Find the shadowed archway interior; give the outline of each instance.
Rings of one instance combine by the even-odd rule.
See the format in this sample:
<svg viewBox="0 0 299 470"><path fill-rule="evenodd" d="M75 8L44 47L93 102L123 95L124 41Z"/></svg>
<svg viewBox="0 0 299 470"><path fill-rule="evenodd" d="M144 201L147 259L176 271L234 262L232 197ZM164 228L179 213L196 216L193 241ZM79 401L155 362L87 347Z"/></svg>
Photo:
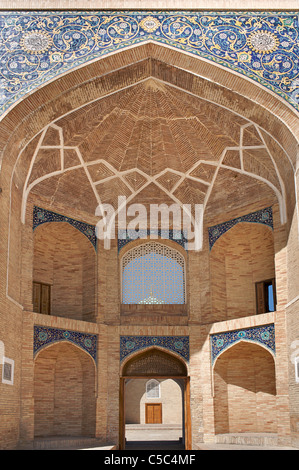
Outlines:
<svg viewBox="0 0 299 470"><path fill-rule="evenodd" d="M182 410L182 418L183 422L182 426L183 438L183 442L166 443L166 449L174 445L174 449L179 448L191 449L191 424L190 401L190 387L187 367L185 363L174 355L160 349L153 347L137 354L132 358L128 359L122 368L120 383L120 444L122 449L126 448L125 439L125 418L126 414L125 409L125 393L126 381L131 378L135 379L154 378L162 380L167 379L174 379L181 388L182 394L181 398L183 403ZM156 421L162 424L162 410L159 407L160 418ZM149 444L142 443L140 448L155 448L155 446L151 447L147 447ZM150 411L155 415L156 411Z"/></svg>

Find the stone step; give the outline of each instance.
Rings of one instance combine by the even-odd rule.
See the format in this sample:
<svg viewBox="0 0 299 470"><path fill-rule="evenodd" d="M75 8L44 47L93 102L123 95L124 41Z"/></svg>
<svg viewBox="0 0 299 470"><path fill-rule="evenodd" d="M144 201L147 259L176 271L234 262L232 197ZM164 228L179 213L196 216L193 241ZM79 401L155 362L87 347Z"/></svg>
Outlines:
<svg viewBox="0 0 299 470"><path fill-rule="evenodd" d="M151 430L155 429L164 430L177 430L182 429L182 425L180 424L126 424L126 429L131 430Z"/></svg>
<svg viewBox="0 0 299 470"><path fill-rule="evenodd" d="M265 446L277 446L278 440L276 434L268 433L230 433L226 434L220 434L216 435L216 444L227 444L242 445Z"/></svg>
<svg viewBox="0 0 299 470"><path fill-rule="evenodd" d="M105 445L95 438L85 437L74 437L62 436L60 437L56 437L38 438L34 440L33 447L36 450L74 449L100 448L104 450L111 450L116 447L112 445Z"/></svg>

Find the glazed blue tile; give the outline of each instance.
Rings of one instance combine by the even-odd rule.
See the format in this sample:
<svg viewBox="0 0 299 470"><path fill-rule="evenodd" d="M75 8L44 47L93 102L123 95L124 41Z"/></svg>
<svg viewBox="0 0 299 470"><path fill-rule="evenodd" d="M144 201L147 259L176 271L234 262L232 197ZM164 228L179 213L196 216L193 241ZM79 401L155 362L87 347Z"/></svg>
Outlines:
<svg viewBox="0 0 299 470"><path fill-rule="evenodd" d="M180 356L186 361L189 362L189 336L120 336L120 361L122 361L131 354L137 351L147 348L151 346L158 346L167 350L174 352Z"/></svg>
<svg viewBox="0 0 299 470"><path fill-rule="evenodd" d="M160 239L168 239L173 241L177 243L185 249L187 250L188 245L188 241L184 234L184 231L171 229L169 230L158 229L136 230L132 231L124 229L118 231L118 251L132 241L139 239L150 237L152 234Z"/></svg>
<svg viewBox="0 0 299 470"><path fill-rule="evenodd" d="M83 235L87 237L92 244L95 249L97 248L97 239L95 231L95 226L85 223L57 213L35 206L34 205L33 212L33 230L40 225L45 223L52 222L67 222L82 233Z"/></svg>
<svg viewBox="0 0 299 470"><path fill-rule="evenodd" d="M211 359L213 364L219 355L225 350L229 347L236 343L240 341L247 341L255 343L261 345L265 347L275 354L275 328L273 323L268 325L237 330L214 334L210 336L211 350Z"/></svg>
<svg viewBox="0 0 299 470"><path fill-rule="evenodd" d="M24 96L44 84L77 67L116 51L151 40L206 59L247 77L277 94L297 110L299 106L299 11L293 11L218 11L183 11L0 11L0 114L3 113Z"/></svg>
<svg viewBox="0 0 299 470"><path fill-rule="evenodd" d="M68 341L78 346L88 353L96 362L97 356L97 336L95 335L68 330L55 328L38 326L34 326L34 355L46 346L55 343L62 341Z"/></svg>
<svg viewBox="0 0 299 470"><path fill-rule="evenodd" d="M273 220L272 209L273 208L269 207L264 209L239 217L217 225L209 227L208 231L209 233L209 246L211 250L214 244L221 236L238 223L243 222L257 223L265 225L271 227L273 230Z"/></svg>

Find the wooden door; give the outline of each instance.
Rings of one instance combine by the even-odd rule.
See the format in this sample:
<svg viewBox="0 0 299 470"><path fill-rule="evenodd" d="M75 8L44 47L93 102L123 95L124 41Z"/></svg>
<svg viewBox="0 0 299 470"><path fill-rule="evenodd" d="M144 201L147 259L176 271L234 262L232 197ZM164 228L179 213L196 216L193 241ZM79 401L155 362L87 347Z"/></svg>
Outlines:
<svg viewBox="0 0 299 470"><path fill-rule="evenodd" d="M146 424L162 424L162 404L160 403L147 403L146 405L145 403L146 410L145 408L146 414Z"/></svg>
<svg viewBox="0 0 299 470"><path fill-rule="evenodd" d="M50 314L51 294L51 286L47 284L37 282L33 282L33 311L39 313L46 314Z"/></svg>
<svg viewBox="0 0 299 470"><path fill-rule="evenodd" d="M45 284L42 284L41 287L41 313L44 314L50 314L50 286Z"/></svg>
<svg viewBox="0 0 299 470"><path fill-rule="evenodd" d="M33 311L39 313L40 313L41 305L41 287L40 283L34 282L33 283Z"/></svg>

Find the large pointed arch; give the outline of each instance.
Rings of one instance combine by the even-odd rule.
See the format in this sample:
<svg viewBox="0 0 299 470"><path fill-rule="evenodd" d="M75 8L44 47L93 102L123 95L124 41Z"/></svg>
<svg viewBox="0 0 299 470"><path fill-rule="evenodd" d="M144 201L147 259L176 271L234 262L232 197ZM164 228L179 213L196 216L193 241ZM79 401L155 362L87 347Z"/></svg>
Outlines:
<svg viewBox="0 0 299 470"><path fill-rule="evenodd" d="M172 99L179 103L177 92L186 96L186 113L190 113L191 102L196 97L207 105L235 117L244 131L247 125L253 128L269 140L260 145L271 149L270 163L273 156L273 148L283 163L282 167L272 163L278 182L276 187L263 176L253 173L255 179L261 178L277 195L280 206L281 224L291 220L295 201L294 180L292 176L296 163L296 147L299 134L298 122L293 111L272 94L265 91L261 94L259 87L233 72L221 69L218 65L208 63L200 58L191 57L184 52L150 42L115 53L70 73L36 91L17 105L1 122L0 146L3 150L2 168L3 174L3 192L8 198L8 226L10 232L19 233L19 223L25 221L26 198L31 189L55 178L57 182L66 180L76 171L89 186L95 206L102 200L101 193L105 183L121 181L122 187L131 196L140 196L140 186L135 186L135 176L144 180L144 186L149 187L151 182L173 200L184 204L209 198L219 163L212 159L199 159L182 174L167 165L154 175L145 175L134 167L121 171L98 159L86 162L78 152L77 145L68 146L60 126L68 116L72 118L95 103L137 86L160 89L164 87L172 94ZM57 158L51 172L41 175L31 182L28 174L33 170L32 159L39 147L56 147ZM105 175L96 185L92 179L90 171L93 164L104 165ZM43 144L49 130L55 130L60 137L57 144ZM76 164L66 167L64 159L66 150L74 150ZM222 151L219 156L223 170L228 168L222 162L232 146L223 144ZM7 296L18 303L17 295L9 287L7 282ZM240 152L244 151L244 143L240 140L232 148ZM249 169L232 167L232 172L245 174ZM88 215L86 222L95 222L94 213ZM13 264L9 262L10 241L8 241L7 268ZM8 280L15 276L6 271ZM172 185L171 190L167 189L168 179ZM193 125L198 127L198 120L194 119ZM284 175L284 168L290 168ZM20 195L23 202L19 205ZM281 132L275 132L278 126Z"/></svg>
<svg viewBox="0 0 299 470"><path fill-rule="evenodd" d="M192 449L191 422L190 399L190 379L188 372L187 364L175 354L162 348L154 346L138 352L129 357L121 366L120 373L119 412L119 449L125 449L125 403L124 399L125 393L125 383L127 379L134 378L170 378L179 380L183 382L184 421L184 426L185 446L186 450Z"/></svg>

